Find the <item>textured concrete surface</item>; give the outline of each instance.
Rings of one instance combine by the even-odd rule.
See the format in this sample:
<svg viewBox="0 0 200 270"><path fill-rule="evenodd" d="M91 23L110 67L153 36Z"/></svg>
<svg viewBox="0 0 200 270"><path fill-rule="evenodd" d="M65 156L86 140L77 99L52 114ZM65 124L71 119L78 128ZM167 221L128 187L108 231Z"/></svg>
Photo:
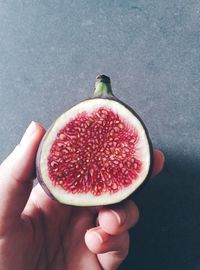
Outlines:
<svg viewBox="0 0 200 270"><path fill-rule="evenodd" d="M200 93L200 2L196 0L151 0L101 1L91 0L85 1L45 0L41 1L15 0L0 1L0 113L1 117L0 134L1 149L0 160L3 160L18 142L26 127L32 119L41 122L46 128L64 110L92 93L95 78L98 73L105 73L111 77L113 88L117 96L134 108L144 120L149 130L154 146L162 149L166 155L166 165L162 174L150 182L143 191L134 196L141 212L140 222L132 232L131 249L128 259L120 269L130 269L141 270L152 269L173 270L177 269L188 270L200 269L200 171L199 167L200 157L200 117L199 113Z"/></svg>

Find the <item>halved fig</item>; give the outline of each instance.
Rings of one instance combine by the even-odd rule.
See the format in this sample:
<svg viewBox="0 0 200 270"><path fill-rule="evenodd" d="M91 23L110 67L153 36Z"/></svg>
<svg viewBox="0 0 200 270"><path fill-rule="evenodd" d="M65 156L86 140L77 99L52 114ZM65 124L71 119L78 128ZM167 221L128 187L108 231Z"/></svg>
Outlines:
<svg viewBox="0 0 200 270"><path fill-rule="evenodd" d="M115 97L112 92L111 87L110 78L104 75L98 75L96 82L94 96L81 102L65 112L55 121L46 133L39 147L36 161L37 177L43 188L51 197L64 204L82 206L90 206L105 205L117 203L129 197L151 174L152 160L152 148L150 139L147 130L138 115L128 106Z"/></svg>

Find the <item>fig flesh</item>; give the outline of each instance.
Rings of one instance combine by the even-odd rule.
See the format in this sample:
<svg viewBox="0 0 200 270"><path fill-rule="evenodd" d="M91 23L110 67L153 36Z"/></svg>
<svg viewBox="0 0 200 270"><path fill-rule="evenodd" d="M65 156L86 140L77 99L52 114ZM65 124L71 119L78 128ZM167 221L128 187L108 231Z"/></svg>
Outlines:
<svg viewBox="0 0 200 270"><path fill-rule="evenodd" d="M152 145L146 128L139 116L129 107L114 96L111 89L110 78L104 75L98 75L96 83L94 96L81 102L65 112L55 121L46 133L39 147L36 160L37 178L44 189L51 197L64 204L82 206L90 206L105 205L117 203L129 197L151 174L152 162Z"/></svg>

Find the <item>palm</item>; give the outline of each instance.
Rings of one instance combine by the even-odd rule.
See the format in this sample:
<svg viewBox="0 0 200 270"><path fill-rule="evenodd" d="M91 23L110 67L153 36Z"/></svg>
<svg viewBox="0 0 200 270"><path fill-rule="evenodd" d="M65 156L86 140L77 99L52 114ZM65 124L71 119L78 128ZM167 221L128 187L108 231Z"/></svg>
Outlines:
<svg viewBox="0 0 200 270"><path fill-rule="evenodd" d="M95 208L84 208L65 206L51 200L43 191L39 185L33 190L24 212L22 215L24 221L16 231L15 235L11 235L18 247L18 254L16 254L16 249L14 249L16 258L23 256L22 265L21 264L20 259L17 266L17 260L15 260L15 269L28 269L32 270L39 269L54 269L58 270L67 269L98 269L102 269L96 255L89 251L85 243L84 238L86 231L95 225L97 213Z"/></svg>

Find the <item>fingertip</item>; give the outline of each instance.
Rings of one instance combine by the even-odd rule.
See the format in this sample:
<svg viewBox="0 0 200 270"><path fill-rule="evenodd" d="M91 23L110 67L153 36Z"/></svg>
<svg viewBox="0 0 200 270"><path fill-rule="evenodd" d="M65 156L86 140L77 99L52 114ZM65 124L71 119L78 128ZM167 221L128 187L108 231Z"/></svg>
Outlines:
<svg viewBox="0 0 200 270"><path fill-rule="evenodd" d="M112 259L116 258L116 257L121 260L126 257L128 251L129 243L129 235L128 231L122 232L121 234L117 235L112 235L108 234L101 229L101 227L96 227L87 231L85 235L85 241L86 245L91 252L95 254L104 254L105 256L105 253L110 252L110 254L108 254L111 260Z"/></svg>
<svg viewBox="0 0 200 270"><path fill-rule="evenodd" d="M35 173L33 172L34 168L34 162L36 153L39 146L39 144L45 132L45 130L39 123L32 121L29 125L24 134L20 142L15 148L9 156L4 160L0 166L1 170L3 171L2 176L4 178L14 179L13 178L20 180L18 181L23 182L28 179L30 178L33 179L33 174L35 178Z"/></svg>
<svg viewBox="0 0 200 270"><path fill-rule="evenodd" d="M41 132L44 133L46 132L45 128L40 124L42 123L36 122L34 121L36 129Z"/></svg>
<svg viewBox="0 0 200 270"><path fill-rule="evenodd" d="M165 159L165 156L163 152L159 149L155 149L154 152L154 157L159 159L160 160L164 163Z"/></svg>
<svg viewBox="0 0 200 270"><path fill-rule="evenodd" d="M99 233L97 228L93 228L93 229L88 230L85 235L85 242L89 250L94 253L97 254L101 252L101 245L102 245L104 241L102 235Z"/></svg>
<svg viewBox="0 0 200 270"><path fill-rule="evenodd" d="M113 207L112 209L106 208L101 209L99 213L98 220L101 228L107 233L112 235L116 235L121 233L124 231L129 229L137 223L139 218L139 211L137 205L131 200L126 202L126 203L119 206Z"/></svg>
<svg viewBox="0 0 200 270"><path fill-rule="evenodd" d="M102 229L103 230L108 233L113 235L118 233L120 227L122 226L126 219L127 218L125 212L121 209L110 209L104 208L99 212L99 216L98 217L99 223Z"/></svg>
<svg viewBox="0 0 200 270"><path fill-rule="evenodd" d="M161 150L157 149L155 149L153 154L154 158L154 164L152 174L152 176L155 176L161 172L164 166L165 161L165 157L163 152Z"/></svg>

